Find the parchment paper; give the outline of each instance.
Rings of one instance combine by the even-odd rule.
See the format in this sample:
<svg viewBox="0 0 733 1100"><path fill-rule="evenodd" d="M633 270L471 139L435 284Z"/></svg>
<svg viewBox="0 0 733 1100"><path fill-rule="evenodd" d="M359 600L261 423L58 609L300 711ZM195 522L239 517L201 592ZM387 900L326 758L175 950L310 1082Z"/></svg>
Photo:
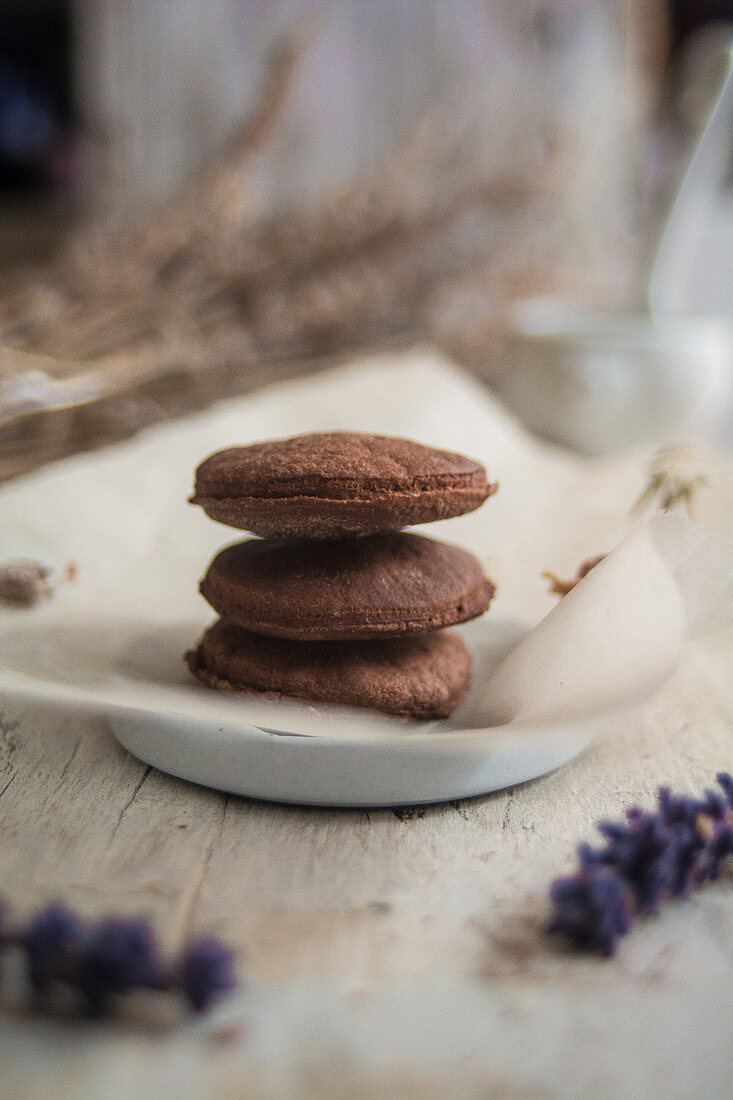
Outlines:
<svg viewBox="0 0 733 1100"><path fill-rule="evenodd" d="M79 578L42 606L26 610L0 608L0 691L49 697L94 707L109 701L262 726L271 730L325 737L414 736L505 725L521 730L627 707L648 696L669 676L688 638L733 621L733 549L683 516L654 516L634 525L627 512L644 485L644 452L595 462L543 445L524 432L484 388L432 351L419 349L409 354L362 361L315 378L285 384L150 431L138 439L61 463L0 489L0 560L29 556L61 569L70 559L78 562ZM214 523L188 503L196 464L224 446L336 427L401 435L464 452L484 462L501 490L474 514L429 526L429 534L462 544L477 554L498 586L497 599L479 629L468 626L465 637L482 651L470 698L448 723L413 723L327 708L220 697L191 681L180 655L214 616L196 590L209 560L222 545L245 536ZM570 577L584 558L613 551L559 604L540 575L545 568ZM718 501L717 519L728 514Z"/></svg>

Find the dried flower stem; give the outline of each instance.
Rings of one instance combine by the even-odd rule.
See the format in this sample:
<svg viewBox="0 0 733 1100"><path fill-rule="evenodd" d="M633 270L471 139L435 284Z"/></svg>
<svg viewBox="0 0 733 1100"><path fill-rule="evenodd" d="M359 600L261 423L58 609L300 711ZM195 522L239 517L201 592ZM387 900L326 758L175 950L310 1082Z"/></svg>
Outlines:
<svg viewBox="0 0 733 1100"><path fill-rule="evenodd" d="M699 490L708 484L708 477L700 468L700 459L690 447L672 447L660 450L652 457L648 472L648 483L631 509L632 513L642 512L648 507L655 507L666 512L681 506L691 516L695 499Z"/></svg>
<svg viewBox="0 0 733 1100"><path fill-rule="evenodd" d="M369 179L356 181L307 211L299 208L258 216L256 196L259 161L272 148L308 35L298 34L283 42L271 60L258 107L218 156L163 212L134 229L97 223L80 232L60 260L31 282L0 295L0 481L48 460L128 435L164 414L199 408L215 397L244 392L278 374L288 359L299 372L322 356L419 339L436 330L442 294L471 280L500 302L534 279L533 289L549 289L557 269L559 204L547 205L547 196L560 193L571 169L561 149L522 174L486 165L469 111L451 109L447 100L431 107L406 140ZM470 354L485 367L491 334L475 333ZM31 398L18 399L27 379L36 380Z"/></svg>

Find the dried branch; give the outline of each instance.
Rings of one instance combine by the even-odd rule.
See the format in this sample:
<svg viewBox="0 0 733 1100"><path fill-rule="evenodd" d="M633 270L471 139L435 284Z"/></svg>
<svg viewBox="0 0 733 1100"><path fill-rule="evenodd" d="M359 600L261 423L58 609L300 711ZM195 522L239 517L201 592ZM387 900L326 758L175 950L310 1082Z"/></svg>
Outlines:
<svg viewBox="0 0 733 1100"><path fill-rule="evenodd" d="M283 210L277 216L255 217L252 199L257 163L272 147L306 40L303 35L284 41L271 60L259 105L222 151L160 215L131 230L89 226L45 276L0 298L0 480L42 461L129 434L154 419L195 408L225 394L244 392L280 373L311 368L323 356L438 334L446 337L444 295L474 286L501 303L517 286L548 286L564 230L556 196L563 193L569 164L556 154L531 173L506 172L483 163L473 122L447 101L430 108L409 137L369 179L356 181L310 209ZM463 324L476 338L462 350L486 364L487 335Z"/></svg>
<svg viewBox="0 0 733 1100"><path fill-rule="evenodd" d="M268 65L264 87L253 115L235 132L214 163L204 168L181 193L162 218L154 218L133 244L130 257L133 264L157 275L166 265L170 265L191 240L202 220L215 213L220 217L225 214L234 194L238 212L243 208L243 169L268 147L278 129L300 60L307 43L307 35L285 38L275 49ZM241 219L224 219L239 224Z"/></svg>

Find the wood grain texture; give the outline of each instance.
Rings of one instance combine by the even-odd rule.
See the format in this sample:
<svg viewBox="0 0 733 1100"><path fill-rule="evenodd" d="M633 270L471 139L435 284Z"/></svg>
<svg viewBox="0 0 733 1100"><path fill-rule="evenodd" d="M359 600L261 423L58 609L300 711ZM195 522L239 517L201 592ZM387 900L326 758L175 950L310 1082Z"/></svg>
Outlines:
<svg viewBox="0 0 733 1100"><path fill-rule="evenodd" d="M171 779L133 760L118 747L104 723L32 708L3 706L0 766L0 881L21 915L57 896L92 917L114 911L143 914L155 922L170 951L195 933L215 931L240 949L249 985L209 1022L182 1022L173 1007L140 998L115 1023L91 1024L26 1016L11 980L0 1043L5 1095L103 1096L194 1095L237 1096L728 1096L733 1064L729 1005L733 987L733 886L729 879L641 924L613 961L575 957L542 935L548 882L571 867L576 841L591 837L598 817L616 817L633 802L649 803L660 780L692 793L710 783L717 769L733 767L733 698L725 673L733 645L730 633L692 647L684 667L657 697L566 768L541 780L490 797L426 808L345 811L287 807L227 797Z"/></svg>
<svg viewBox="0 0 733 1100"><path fill-rule="evenodd" d="M159 994L130 998L114 1021L96 1023L32 1014L10 959L0 981L0 1096L32 1098L229 1097L367 1098L372 1097L653 1098L729 1098L733 1079L733 875L640 923L612 961L574 955L544 936L549 882L572 868L578 841L592 840L597 819L618 818L634 802L649 806L659 783L699 793L721 769L733 770L733 630L690 645L681 668L660 693L567 766L539 780L490 796L440 806L371 810L319 810L224 797L151 770L121 750L103 721L0 700L0 892L12 898L19 918L58 897L90 918L118 911L149 917L171 952L198 933L214 932L239 948L247 985L208 1020L191 1021ZM74 469L34 483L30 524L27 496L5 489L2 536L30 525L29 549L62 562L71 556L71 541L95 548L83 575L89 599L100 604L108 588L129 593L130 609L156 599L185 610L180 578L199 576L204 546L184 536L175 577L151 573L144 561L166 554L170 525L160 522L169 501L185 498L175 461L186 440L164 435L99 459L112 505L99 493L93 510L74 487ZM490 571L513 606L541 616L550 598L521 581L549 568L570 577L581 560L610 546L608 516L623 516L639 492L639 455L584 467L568 456L515 443L502 419L486 410L493 449L502 452L501 489L492 518ZM446 408L468 442L481 442L480 394L454 389L437 369L409 388L415 405L426 394L423 436L442 438ZM283 433L300 429L287 416L309 416L307 401L324 404L327 381L317 389L296 388L289 402L276 390L228 413L240 432L250 416L263 431L270 401ZM700 496L700 520L732 541L733 460L722 458L709 465L710 490ZM157 521L145 540L118 516L134 517L141 468L158 471L145 487ZM366 406L366 384L383 400L379 376L362 367L346 408ZM486 546L476 513L465 517L465 545ZM61 592L52 626L73 650ZM197 450L205 454L206 424L193 427ZM230 438L233 426L216 421L216 438ZM60 494L65 514L51 521Z"/></svg>

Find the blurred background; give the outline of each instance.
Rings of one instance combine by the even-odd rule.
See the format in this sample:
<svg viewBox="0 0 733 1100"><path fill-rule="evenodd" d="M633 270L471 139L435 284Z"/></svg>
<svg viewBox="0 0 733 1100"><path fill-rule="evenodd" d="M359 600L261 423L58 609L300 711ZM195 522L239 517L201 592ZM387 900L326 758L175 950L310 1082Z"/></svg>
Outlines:
<svg viewBox="0 0 733 1100"><path fill-rule="evenodd" d="M0 11L0 478L12 477L45 461L130 434L150 422L363 352L430 341L485 380L537 431L585 450L601 452L643 438L663 391L676 400L660 439L702 393L694 430L724 436L729 383L733 276L728 274L733 215L728 196L733 115L725 99L733 0L315 0L5 0ZM697 148L704 151L693 186L682 183ZM701 313L716 323L701 330L686 323ZM717 102L716 132L706 134Z"/></svg>

